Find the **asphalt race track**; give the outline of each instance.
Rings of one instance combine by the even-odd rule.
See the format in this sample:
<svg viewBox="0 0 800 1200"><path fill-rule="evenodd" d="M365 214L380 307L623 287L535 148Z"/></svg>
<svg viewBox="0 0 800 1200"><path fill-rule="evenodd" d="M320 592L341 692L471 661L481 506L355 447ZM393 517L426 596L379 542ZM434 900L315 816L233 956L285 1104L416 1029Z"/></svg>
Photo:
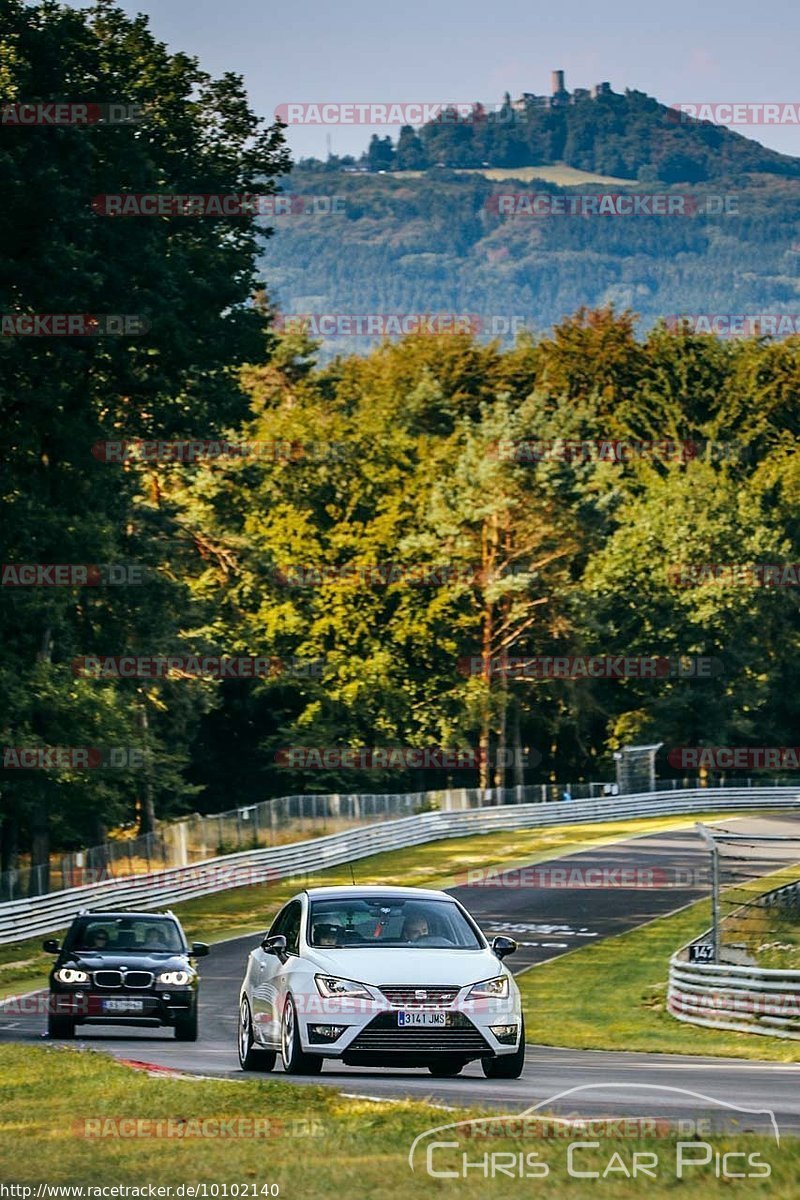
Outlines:
<svg viewBox="0 0 800 1200"><path fill-rule="evenodd" d="M409 1096L431 1099L443 1105L491 1105L512 1113L546 1102L546 1111L594 1116L644 1115L677 1119L682 1115L713 1112L712 1104L686 1093L692 1092L720 1103L773 1111L782 1133L800 1133L800 1066L737 1060L562 1049L528 1043L524 1075L517 1081L485 1080L478 1064L470 1064L458 1078L435 1080L425 1071L391 1071L327 1064L313 1083L334 1085L347 1093L383 1098ZM450 889L476 917L487 936L504 932L518 939L519 951L509 962L515 972L595 941L643 924L708 894L708 852L691 826L683 830L644 836L540 863L526 870L492 874L480 883ZM120 1058L197 1074L248 1079L239 1071L235 1045L238 992L246 959L258 936L249 935L215 945L209 958L202 963L200 1038L196 1044L177 1043L171 1032L80 1026L74 1045L106 1050ZM37 1042L43 1038L44 1017L8 1012L0 1003L0 1041ZM783 815L726 820L724 827L741 832L797 833L797 824ZM769 1118L756 1116L742 1118L743 1127L766 1128ZM581 1089L553 1103L552 1098L575 1088Z"/></svg>

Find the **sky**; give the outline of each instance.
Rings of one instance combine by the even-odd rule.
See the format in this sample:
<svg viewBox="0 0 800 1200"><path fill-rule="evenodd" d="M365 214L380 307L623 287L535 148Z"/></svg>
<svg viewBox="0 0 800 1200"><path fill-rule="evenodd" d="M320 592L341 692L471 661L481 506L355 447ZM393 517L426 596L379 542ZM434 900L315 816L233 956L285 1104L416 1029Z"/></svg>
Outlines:
<svg viewBox="0 0 800 1200"><path fill-rule="evenodd" d="M748 0L674 0L657 6L644 0L573 0L552 4L533 0L408 0L396 8L385 0L299 0L287 5L265 0L121 0L128 13L146 12L155 35L172 49L194 54L213 76L233 70L245 78L252 105L259 115L272 118L278 105L287 103L400 102L500 102L504 91L549 93L551 69L565 69L568 90L607 80L618 93L628 87L644 91L665 103L793 102L800 110L800 86L797 64L800 41L800 6L787 0L773 0L761 7ZM286 135L294 156L326 157L329 139L334 154L361 153L373 132L397 136L398 128L338 125L328 127L292 125ZM782 152L800 156L800 125L738 127L738 131Z"/></svg>

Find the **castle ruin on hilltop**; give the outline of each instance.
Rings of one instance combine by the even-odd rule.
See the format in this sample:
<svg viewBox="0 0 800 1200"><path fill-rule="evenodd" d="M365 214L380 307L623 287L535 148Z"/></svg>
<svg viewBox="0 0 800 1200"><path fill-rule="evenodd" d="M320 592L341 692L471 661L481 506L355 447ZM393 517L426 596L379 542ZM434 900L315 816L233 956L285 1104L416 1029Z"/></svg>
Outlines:
<svg viewBox="0 0 800 1200"><path fill-rule="evenodd" d="M606 81L595 84L591 89L577 88L571 93L564 86L564 70L553 70L551 76L551 95L539 95L531 93L522 93L518 100L512 101L511 107L516 111L524 111L527 107L550 108L573 104L579 100L590 98L595 99L602 95L612 94L611 84Z"/></svg>

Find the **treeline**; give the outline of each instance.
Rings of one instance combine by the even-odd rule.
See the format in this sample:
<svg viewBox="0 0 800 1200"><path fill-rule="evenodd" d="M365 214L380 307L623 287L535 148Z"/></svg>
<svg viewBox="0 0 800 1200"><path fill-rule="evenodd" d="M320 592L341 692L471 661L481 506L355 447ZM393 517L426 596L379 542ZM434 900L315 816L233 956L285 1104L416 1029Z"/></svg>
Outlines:
<svg viewBox="0 0 800 1200"><path fill-rule="evenodd" d="M503 319L519 318L529 329L544 330L582 306L630 308L641 315L643 329L667 314L797 312L796 274L800 255L800 226L797 219L797 181L766 177L732 180L722 186L672 187L669 193L685 199L687 215L507 216L499 200L535 194L553 198L612 191L597 183L567 190L542 181L507 180L503 183L446 172L417 179L316 175L297 170L289 180L293 198L311 210L276 218L279 234L266 245L261 261L273 296L287 313L470 313L486 318L488 330L503 334ZM341 337L325 345L325 353L367 350L370 343Z"/></svg>
<svg viewBox="0 0 800 1200"><path fill-rule="evenodd" d="M451 108L416 130L410 125L403 126L396 141L389 136L374 135L358 163L374 171L493 167L512 168L559 163L590 172L643 182L700 183L744 172L771 172L796 178L800 172L797 159L779 153L722 126L689 118L639 91L626 89L625 93L573 98L569 103L552 107L537 106L533 101L513 108L509 94L495 111L476 104L466 117ZM356 163L356 159L331 159L325 166L331 170Z"/></svg>
<svg viewBox="0 0 800 1200"><path fill-rule="evenodd" d="M288 334L269 363L244 371L254 416L235 436L249 446L292 445L294 453L173 471L157 490L205 549L205 567L189 584L195 603L208 614L202 633L213 645L240 652L277 655L288 670L266 683L222 684L215 709L202 719L189 773L211 806L300 790L416 790L448 783L448 773L287 768L287 750L332 747L473 746L489 764L482 773L449 773L450 783L508 783L613 777L613 752L625 743L665 742L660 773L672 773L664 757L671 747L707 745L787 745L796 737L797 705L792 680L800 664L799 587L749 586L739 574L710 584L690 571L708 564L798 563L800 512L800 338L773 345L754 340L731 343L658 329L639 342L630 318L607 311L580 313L537 342L525 339L508 353L465 336L415 336L316 371L308 369L310 345ZM526 678L518 661L551 657L650 656L684 665L649 678ZM607 444L623 439L639 447L615 462ZM294 677L290 665L319 662L318 677ZM692 662L711 663L694 678ZM518 665L497 669L505 654Z"/></svg>

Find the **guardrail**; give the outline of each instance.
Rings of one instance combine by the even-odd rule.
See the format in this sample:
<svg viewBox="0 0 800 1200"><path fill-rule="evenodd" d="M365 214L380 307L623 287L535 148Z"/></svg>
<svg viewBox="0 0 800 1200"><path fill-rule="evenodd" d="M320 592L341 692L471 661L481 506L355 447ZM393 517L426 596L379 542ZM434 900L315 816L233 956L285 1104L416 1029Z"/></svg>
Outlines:
<svg viewBox="0 0 800 1200"><path fill-rule="evenodd" d="M323 870L378 853L444 839L486 832L614 820L646 816L757 809L800 808L800 790L791 787L674 790L588 800L494 806L468 810L437 811L361 827L307 841L247 851L206 860L196 865L106 880L50 894L0 904L0 945L63 929L81 908L104 906L138 909L156 908L235 887L301 876L306 881Z"/></svg>
<svg viewBox="0 0 800 1200"><path fill-rule="evenodd" d="M709 943L713 936L713 930L707 930L677 951L670 960L667 1007L672 1016L681 1021L712 1028L800 1040L800 970L772 968L733 962L706 963L689 961L691 947L700 943ZM783 905L788 897L796 908L799 884L795 883L776 888L758 897L757 903L767 906Z"/></svg>

